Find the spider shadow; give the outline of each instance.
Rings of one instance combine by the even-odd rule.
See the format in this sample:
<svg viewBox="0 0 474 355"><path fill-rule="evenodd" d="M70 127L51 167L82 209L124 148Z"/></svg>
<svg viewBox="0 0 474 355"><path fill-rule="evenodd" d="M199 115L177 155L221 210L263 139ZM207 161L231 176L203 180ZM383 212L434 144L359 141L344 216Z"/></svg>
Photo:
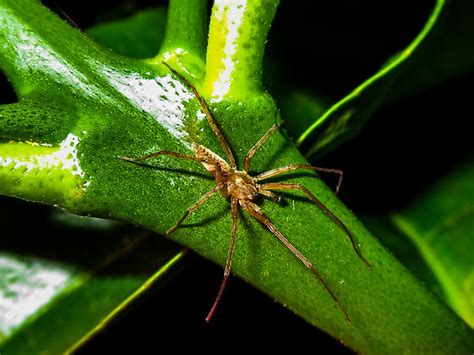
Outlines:
<svg viewBox="0 0 474 355"><path fill-rule="evenodd" d="M230 210L229 206L224 206L224 207L220 209L221 210L217 212L210 216L204 218L199 221L191 223L187 223L180 225L180 229L196 227L201 227L211 223L216 222L221 219L228 213L230 214Z"/></svg>
<svg viewBox="0 0 474 355"><path fill-rule="evenodd" d="M249 252L245 267L250 270L256 275L263 277L261 270L260 264L257 255L261 253L262 250L261 241L262 234L259 234L256 228L255 224L249 223L252 217L242 209L239 209L239 216L242 223L244 227L248 234L248 248ZM258 251L258 253L255 252Z"/></svg>
<svg viewBox="0 0 474 355"><path fill-rule="evenodd" d="M279 147L276 148L278 149L273 149L272 147L268 147L268 149L273 151L273 153L265 159L263 166L265 169L265 171L271 169L276 168L276 166L272 166L272 162L276 161L277 160L282 156L284 155L285 151L291 148L290 145L290 141L289 139L285 139L283 143L281 143ZM286 137L284 138L288 138L286 134L281 131L280 132ZM251 169L250 173L255 173L259 173ZM255 152L256 156L258 155L258 152Z"/></svg>
<svg viewBox="0 0 474 355"><path fill-rule="evenodd" d="M238 216L243 226L243 229L247 232L248 236L247 241L248 241L248 245L247 249L250 251L247 258L245 267L255 273L261 274L259 260L257 257L258 253L254 252L258 249L259 253L262 249L260 241L261 235L254 224L250 223L252 217L242 209L238 208ZM201 221L193 223L189 223L181 226L180 228L189 228L203 226L217 221L223 218L227 215L232 215L229 206L226 206L213 215L203 219ZM229 231L227 240L230 244L231 236L231 227L232 223L229 219ZM236 250L238 253L239 243L239 230L238 228L236 239ZM263 224L261 228L264 228Z"/></svg>
<svg viewBox="0 0 474 355"><path fill-rule="evenodd" d="M300 171L296 170L290 171L277 176L278 177L273 177L265 180L261 182L263 183L270 182L283 182L289 180L301 178L309 178L318 179L322 181L325 181L319 175L315 175L314 171L308 170L303 170L301 169ZM292 181L295 183L298 181Z"/></svg>
<svg viewBox="0 0 474 355"><path fill-rule="evenodd" d="M312 201L305 195L302 192L295 190L294 192L284 191L277 191L278 195L282 196L283 202L279 205L283 208L288 208L290 205L290 201L295 201L300 202L311 205L315 207L319 210L324 213L324 211L322 210ZM297 194L301 193L301 195Z"/></svg>
<svg viewBox="0 0 474 355"><path fill-rule="evenodd" d="M202 173L203 172L191 171L180 168L173 168L167 167L157 166L142 162L139 161L127 160L119 158L118 159L135 165L149 169L158 170L165 172L171 172L179 174L181 174L189 176L193 176L201 178L208 180L214 180L214 178L208 174Z"/></svg>
<svg viewBox="0 0 474 355"><path fill-rule="evenodd" d="M261 270L258 256L263 249L260 241L262 237L262 233L258 229L256 224L249 222L253 218L240 207L238 211L239 215L239 220L241 221L243 229L247 232L247 244L248 242L247 250L250 251L247 258L245 268L251 270L258 275L261 275ZM219 211L211 216L206 217L197 222L182 224L179 229L201 227L215 222L231 214L230 206L224 206ZM231 221L229 217L229 233L227 241L230 243L231 231ZM239 229L238 229L236 238L237 238L236 247L237 253L239 246ZM261 204L265 199L261 198L258 202ZM262 228L266 231L265 227L262 224Z"/></svg>
<svg viewBox="0 0 474 355"><path fill-rule="evenodd" d="M253 176L255 176L266 171L280 167L280 165L276 166L272 163L278 160L287 150L291 148L290 144L291 140L285 131L280 130L281 134L286 138L282 144L276 149L272 149L273 153L266 159L263 165L264 169L263 171L258 171L252 170L249 172ZM293 171L283 174L276 179L268 179L268 182L282 182L287 180L296 178L300 177L308 177L317 178L321 180L327 184L327 181L332 181L332 178L326 180L326 174L320 174L319 172L316 177L315 173L308 170L304 171ZM337 177L336 179L335 186L337 183ZM328 176L332 176L330 173ZM322 175L325 178L321 178ZM264 181L267 182L267 180Z"/></svg>
<svg viewBox="0 0 474 355"><path fill-rule="evenodd" d="M334 175L330 174L318 173L316 176L314 171L308 170L302 170L300 171L296 170L294 171L290 171L276 177L273 177L260 182L260 183L275 182L282 182L299 183L298 179L303 178L310 178L319 180L322 182L335 194L335 190L338 183L338 177ZM289 192L277 191L273 191L278 195L287 193ZM307 185L303 184L305 187ZM256 173L259 174L260 172Z"/></svg>

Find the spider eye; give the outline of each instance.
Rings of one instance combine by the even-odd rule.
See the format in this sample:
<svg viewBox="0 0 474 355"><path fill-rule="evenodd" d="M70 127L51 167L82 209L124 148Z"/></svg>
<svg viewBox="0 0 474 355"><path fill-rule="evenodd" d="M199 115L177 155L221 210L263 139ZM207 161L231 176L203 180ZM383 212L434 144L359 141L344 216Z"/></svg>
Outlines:
<svg viewBox="0 0 474 355"><path fill-rule="evenodd" d="M276 202L281 205L284 203L284 200L282 196L277 196L276 198Z"/></svg>

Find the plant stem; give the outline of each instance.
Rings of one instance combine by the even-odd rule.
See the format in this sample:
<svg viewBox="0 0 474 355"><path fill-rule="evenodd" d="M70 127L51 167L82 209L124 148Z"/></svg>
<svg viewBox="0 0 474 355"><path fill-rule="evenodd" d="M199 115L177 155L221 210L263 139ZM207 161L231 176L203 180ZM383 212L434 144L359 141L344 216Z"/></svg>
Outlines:
<svg viewBox="0 0 474 355"><path fill-rule="evenodd" d="M59 147L41 146L27 142L23 143L13 142L0 144L0 194L13 196L49 204L61 205L74 210L82 198L84 187L82 183L82 172L78 164L76 146L79 141L74 135L69 135Z"/></svg>
<svg viewBox="0 0 474 355"><path fill-rule="evenodd" d="M261 77L262 73L262 63L267 35L280 0L216 0L213 7L210 24L206 68L206 75L202 90L203 94L218 98L226 96L235 98L252 95L262 91Z"/></svg>
<svg viewBox="0 0 474 355"><path fill-rule="evenodd" d="M198 60L203 65L204 61L206 42L207 10L207 0L170 0L168 9L166 33L158 56L154 58L154 62L160 62L164 60L168 63L177 57L180 59L190 56L192 62ZM185 66L186 63L180 63Z"/></svg>

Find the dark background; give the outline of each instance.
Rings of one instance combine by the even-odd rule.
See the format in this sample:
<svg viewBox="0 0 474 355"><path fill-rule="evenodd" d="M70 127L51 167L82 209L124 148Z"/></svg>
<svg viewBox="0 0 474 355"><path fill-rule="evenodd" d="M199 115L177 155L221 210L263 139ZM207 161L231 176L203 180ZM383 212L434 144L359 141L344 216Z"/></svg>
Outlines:
<svg viewBox="0 0 474 355"><path fill-rule="evenodd" d="M222 268L192 254L178 273L159 289L151 293L82 349L80 353L99 353L116 350L136 352L138 347L154 353L168 347L198 351L262 350L273 352L289 346L295 354L302 351L321 352L351 352L337 341L311 326L262 293L234 277L230 281L223 300L211 324L206 326L204 319L213 301L222 276ZM357 214L380 214L404 206L429 184L473 154L474 146L467 117L470 94L461 88L473 82L472 75L454 79L421 94L382 108L373 117L359 136L314 163L321 166L342 168L346 175L340 198ZM404 0L390 5L380 1L343 0L318 2L309 0L289 1L282 0L269 37L268 51L269 71L279 78L266 76L267 87L284 96L285 88L280 85L286 82L293 88L298 87L335 99L342 96L377 70L387 58L407 45L420 30L430 11L433 2ZM166 4L166 1L112 1L106 2L83 0L79 2L50 0L43 2L62 16L66 14L79 28L84 29L94 24L127 16L140 9L158 4ZM3 90L0 102L13 102L14 95ZM29 203L17 202L27 210ZM1 87L9 85L3 77ZM271 57L278 58L276 64Z"/></svg>

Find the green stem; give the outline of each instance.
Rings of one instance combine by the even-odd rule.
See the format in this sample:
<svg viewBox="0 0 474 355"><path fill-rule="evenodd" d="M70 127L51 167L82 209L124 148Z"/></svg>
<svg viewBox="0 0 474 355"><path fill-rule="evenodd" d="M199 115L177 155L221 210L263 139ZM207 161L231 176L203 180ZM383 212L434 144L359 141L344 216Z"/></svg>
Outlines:
<svg viewBox="0 0 474 355"><path fill-rule="evenodd" d="M216 0L214 4L211 17L207 52L206 75L202 91L206 95L221 98L225 96L234 98L253 95L262 91L261 77L262 73L262 64L267 34L280 0L238 0L232 1Z"/></svg>
<svg viewBox="0 0 474 355"><path fill-rule="evenodd" d="M194 68L186 68L190 63L199 64L203 66L204 62L206 43L207 9L207 0L170 0L168 9L166 33L159 53L152 61L160 64L164 59L168 64L173 65L173 61L177 61L180 67L185 67L190 73Z"/></svg>
<svg viewBox="0 0 474 355"><path fill-rule="evenodd" d="M0 67L11 82L19 98L23 98L33 93L46 94L53 85L62 89L68 87L76 92L82 88L91 88L90 94L94 95L95 82L91 80L86 80L80 71L85 64L90 63L92 53L97 54L100 50L88 38L65 22L38 1L32 0L0 0ZM62 59L69 53L76 53L75 58L66 62ZM52 36L51 33L63 35ZM27 13L23 10L27 8Z"/></svg>
<svg viewBox="0 0 474 355"><path fill-rule="evenodd" d="M61 143L60 147L42 146L28 142L13 142L0 144L0 195L8 195L49 204L59 205L75 210L83 195L84 189L82 181L83 173L78 164L76 147L79 142L77 137L71 134Z"/></svg>
<svg viewBox="0 0 474 355"><path fill-rule="evenodd" d="M75 117L68 112L64 112L65 103L54 97L35 95L35 97L30 97L23 99L19 102L11 104L0 105L0 138L11 139L25 141L46 142L55 144L59 143L66 137L75 121Z"/></svg>

